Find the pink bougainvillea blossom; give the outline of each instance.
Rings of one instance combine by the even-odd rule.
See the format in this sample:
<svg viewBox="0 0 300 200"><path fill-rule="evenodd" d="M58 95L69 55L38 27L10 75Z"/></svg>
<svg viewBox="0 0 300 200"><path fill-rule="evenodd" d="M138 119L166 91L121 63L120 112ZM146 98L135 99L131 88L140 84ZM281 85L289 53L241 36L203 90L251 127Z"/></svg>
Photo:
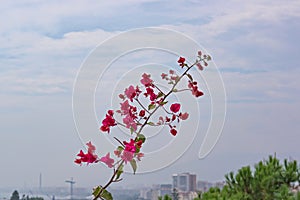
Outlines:
<svg viewBox="0 0 300 200"><path fill-rule="evenodd" d="M125 100L125 96L123 94L119 94L119 98L123 100Z"/></svg>
<svg viewBox="0 0 300 200"><path fill-rule="evenodd" d="M180 109L181 105L179 103L175 103L170 106L170 110L174 113L177 113Z"/></svg>
<svg viewBox="0 0 300 200"><path fill-rule="evenodd" d="M153 81L154 80L150 79L151 75L149 74L144 73L142 76L142 79L139 81L146 87L147 87L151 85Z"/></svg>
<svg viewBox="0 0 300 200"><path fill-rule="evenodd" d="M115 119L113 118L113 114L114 114L112 110L109 110L107 114L106 113L106 117L102 122L102 127L101 125L100 130L104 131L102 132L108 132L109 134L110 130L110 127L115 126L117 125Z"/></svg>
<svg viewBox="0 0 300 200"><path fill-rule="evenodd" d="M142 147L143 141L144 140L139 140L137 141L136 142L136 147L140 149Z"/></svg>
<svg viewBox="0 0 300 200"><path fill-rule="evenodd" d="M144 110L140 110L139 115L140 117L144 117L145 116L145 112L147 111Z"/></svg>
<svg viewBox="0 0 300 200"><path fill-rule="evenodd" d="M170 133L174 136L176 136L177 132L177 130L173 128L170 130Z"/></svg>
<svg viewBox="0 0 300 200"><path fill-rule="evenodd" d="M136 151L135 141L132 139L131 138L130 142L123 141L123 143L125 146L125 151L129 151L130 152L135 153Z"/></svg>
<svg viewBox="0 0 300 200"><path fill-rule="evenodd" d="M180 57L178 61L177 61L181 67L184 67L185 63L183 62L185 62L185 58L181 57Z"/></svg>
<svg viewBox="0 0 300 200"><path fill-rule="evenodd" d="M146 97L150 96L150 100L153 101L157 98L157 96L154 92L154 91L151 87L147 87L146 90L145 94L144 92L145 97Z"/></svg>
<svg viewBox="0 0 300 200"><path fill-rule="evenodd" d="M130 85L132 86L129 86L129 87L125 89L125 95L126 95L129 100L130 98L131 103L132 102L134 97L137 95L136 90L134 87L135 86Z"/></svg>
<svg viewBox="0 0 300 200"><path fill-rule="evenodd" d="M107 153L106 156L103 157L99 160L104 163L110 168L112 168L113 167L114 159L110 158L110 153Z"/></svg>
<svg viewBox="0 0 300 200"><path fill-rule="evenodd" d="M137 124L134 119L135 119L135 118L128 114L129 115L126 115L123 119L123 123L127 126L125 127L130 129L131 127L135 132L137 128Z"/></svg>
<svg viewBox="0 0 300 200"><path fill-rule="evenodd" d="M202 71L203 69L203 67L199 62L196 64L199 70Z"/></svg>
<svg viewBox="0 0 300 200"><path fill-rule="evenodd" d="M186 120L189 116L190 115L186 112L184 113L180 113L179 118L182 120Z"/></svg>
<svg viewBox="0 0 300 200"><path fill-rule="evenodd" d="M94 153L96 149L96 147L90 142L86 143L86 144L88 147L88 152Z"/></svg>
<svg viewBox="0 0 300 200"><path fill-rule="evenodd" d="M166 79L166 78L168 75L164 73L162 73L161 76L162 79Z"/></svg>
<svg viewBox="0 0 300 200"><path fill-rule="evenodd" d="M95 149L96 149L94 145L93 146L91 142L89 142L85 144L88 146L88 152L86 153L84 153L81 149L80 152L76 155L80 158L76 158L74 162L78 164L87 163L87 164L92 163L96 163L100 160L98 160L98 156L95 153Z"/></svg>
<svg viewBox="0 0 300 200"><path fill-rule="evenodd" d="M125 115L129 113L130 106L128 100L127 100L122 103L120 103L121 107L121 114L124 115Z"/></svg>
<svg viewBox="0 0 300 200"><path fill-rule="evenodd" d="M189 81L188 87L191 89L192 93L195 97L199 97L203 95L205 94L201 91L199 90L198 89L197 82L194 81L194 82Z"/></svg>
<svg viewBox="0 0 300 200"><path fill-rule="evenodd" d="M119 150L114 150L114 154L118 157L120 157L120 156L122 152Z"/></svg>
<svg viewBox="0 0 300 200"><path fill-rule="evenodd" d="M144 155L143 153L137 153L136 158L137 156L138 161L141 161L141 158L145 156Z"/></svg>
<svg viewBox="0 0 300 200"><path fill-rule="evenodd" d="M124 161L126 165L128 161L129 163L134 157L134 153L129 151L124 150L122 156L121 154L121 159L124 160Z"/></svg>

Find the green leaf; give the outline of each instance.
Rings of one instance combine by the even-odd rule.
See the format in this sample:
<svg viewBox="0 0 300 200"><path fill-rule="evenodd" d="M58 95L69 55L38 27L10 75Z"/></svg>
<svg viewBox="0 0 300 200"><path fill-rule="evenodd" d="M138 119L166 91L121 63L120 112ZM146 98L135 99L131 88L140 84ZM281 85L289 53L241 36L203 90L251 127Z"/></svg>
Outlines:
<svg viewBox="0 0 300 200"><path fill-rule="evenodd" d="M156 106L155 104L149 104L148 106L148 110L154 109Z"/></svg>
<svg viewBox="0 0 300 200"><path fill-rule="evenodd" d="M161 102L160 105L164 105L168 103L168 101L163 101L165 102Z"/></svg>
<svg viewBox="0 0 300 200"><path fill-rule="evenodd" d="M159 98L163 96L164 94L161 92L159 92L156 98Z"/></svg>
<svg viewBox="0 0 300 200"><path fill-rule="evenodd" d="M133 158L130 162L131 165L134 173L135 174L137 167L137 166L136 162Z"/></svg>
<svg viewBox="0 0 300 200"><path fill-rule="evenodd" d="M109 193L106 189L102 191L101 197L105 199L106 200L113 200L113 198L110 192Z"/></svg>
<svg viewBox="0 0 300 200"><path fill-rule="evenodd" d="M102 190L102 187L100 186L95 187L97 188L93 188L93 193L91 193L95 196L93 197L99 196Z"/></svg>
<svg viewBox="0 0 300 200"><path fill-rule="evenodd" d="M207 61L210 61L211 60L211 56L209 55L207 55Z"/></svg>
<svg viewBox="0 0 300 200"><path fill-rule="evenodd" d="M140 148L136 148L136 149L135 153L139 153L140 152Z"/></svg>
<svg viewBox="0 0 300 200"><path fill-rule="evenodd" d="M123 151L124 149L124 147L122 146L118 146L117 149L119 151Z"/></svg>
<svg viewBox="0 0 300 200"><path fill-rule="evenodd" d="M156 125L152 122L148 122L147 124L151 126Z"/></svg>
<svg viewBox="0 0 300 200"><path fill-rule="evenodd" d="M193 79L191 75L192 74L187 74L189 73L186 74L191 81L193 81Z"/></svg>
<svg viewBox="0 0 300 200"><path fill-rule="evenodd" d="M118 180L123 172L123 166L125 165L121 165L117 171L115 180Z"/></svg>
<svg viewBox="0 0 300 200"><path fill-rule="evenodd" d="M146 138L143 134L139 134L136 139L135 141L138 142L136 141L142 140L143 142L144 143L146 139Z"/></svg>

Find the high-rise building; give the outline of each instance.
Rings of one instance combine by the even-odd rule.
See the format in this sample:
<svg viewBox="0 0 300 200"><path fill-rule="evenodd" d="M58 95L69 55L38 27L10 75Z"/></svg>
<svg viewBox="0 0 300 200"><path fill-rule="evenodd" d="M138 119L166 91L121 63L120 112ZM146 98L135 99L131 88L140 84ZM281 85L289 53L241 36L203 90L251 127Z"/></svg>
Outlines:
<svg viewBox="0 0 300 200"><path fill-rule="evenodd" d="M173 180L173 188L175 188L181 191L185 192L189 192L196 191L197 187L196 182L196 174L184 173L180 173L182 174L173 174L172 178Z"/></svg>

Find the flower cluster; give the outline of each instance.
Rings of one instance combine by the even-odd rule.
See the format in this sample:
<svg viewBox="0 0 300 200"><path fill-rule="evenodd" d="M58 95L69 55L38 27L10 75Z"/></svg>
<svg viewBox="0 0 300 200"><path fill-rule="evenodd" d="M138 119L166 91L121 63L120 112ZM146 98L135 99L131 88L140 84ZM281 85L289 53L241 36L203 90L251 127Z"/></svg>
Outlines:
<svg viewBox="0 0 300 200"><path fill-rule="evenodd" d="M110 184L121 180L120 176L123 172L123 166L130 163L134 173L137 169L137 161L141 161L145 154L141 152L142 147L146 140L146 136L142 134L143 128L146 126L168 126L170 129L170 134L174 136L178 135L177 126L182 120L187 120L189 116L188 112L182 112L182 105L178 102L168 103L167 98L173 93L186 91L191 91L193 96L198 97L202 96L203 92L199 88L196 81L194 81L192 75L188 73L192 67L197 66L199 70L203 70L203 66L208 66L207 61L211 60L210 55L203 55L201 51L199 51L195 62L191 65L189 65L184 57L180 57L177 62L183 72L179 75L173 70L169 70L168 73L161 73L161 79L166 80L170 87L168 91L163 91L151 78L151 74L143 73L140 80L141 85L131 85L126 88L122 94L118 94L121 100L119 109L115 111L118 116L119 114L123 121L118 121L114 116L114 110L108 110L104 118L100 127L101 131L109 133L111 128L117 125L122 126L130 130L131 136L129 140L121 142L117 137L114 137L119 144L113 153L114 159L109 152L104 156L99 159L95 152L95 146L90 142L87 143L87 153L81 150L77 155L79 157L74 160L76 164L88 163L86 164L101 162L105 164L109 168L113 168L113 173L111 178L105 186L99 186L94 190L93 194L95 198L108 199L112 199L110 194L106 189ZM163 110L165 114L163 116L159 116L156 122L152 115L159 109ZM178 84L183 78L187 78L187 88L179 88Z"/></svg>
<svg viewBox="0 0 300 200"><path fill-rule="evenodd" d="M108 132L109 134L110 130L110 127L115 126L117 125L115 119L113 117L114 113L113 110L108 110L107 115L106 113L106 117L102 122L102 127L101 125L100 130L104 131L102 132Z"/></svg>
<svg viewBox="0 0 300 200"><path fill-rule="evenodd" d="M136 157L139 162L144 155L144 154L140 152L140 148L141 148L144 141L141 139L137 140L130 139L130 142L123 141L123 145L118 147L118 149L114 151L115 155L120 158L127 164L127 162L132 162L135 157Z"/></svg>
<svg viewBox="0 0 300 200"><path fill-rule="evenodd" d="M88 149L87 153L84 153L81 149L80 152L76 155L80 158L75 159L75 161L74 162L78 164L86 163L88 164L92 163L96 163L100 160L98 160L98 156L95 153L95 149L96 149L94 145L93 146L91 142L86 143L87 147L88 145Z"/></svg>
<svg viewBox="0 0 300 200"><path fill-rule="evenodd" d="M198 89L197 82L195 81L191 82L193 81L189 81L188 86L188 88L190 88L192 92L192 93L195 97L199 97L205 94L201 91L199 90Z"/></svg>

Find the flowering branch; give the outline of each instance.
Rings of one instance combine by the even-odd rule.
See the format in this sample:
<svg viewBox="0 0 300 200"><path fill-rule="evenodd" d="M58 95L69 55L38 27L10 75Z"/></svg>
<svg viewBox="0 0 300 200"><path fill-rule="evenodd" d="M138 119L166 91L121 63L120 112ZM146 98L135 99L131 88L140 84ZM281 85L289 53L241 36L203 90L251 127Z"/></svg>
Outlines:
<svg viewBox="0 0 300 200"><path fill-rule="evenodd" d="M203 92L198 89L197 82L193 80L192 75L188 73L193 66L197 66L199 70L203 70L203 65L208 66L207 62L211 60L210 55L202 55L202 51L199 51L195 62L190 66L185 62L185 58L181 57L179 58L178 63L181 68L186 68L183 73L179 76L171 69L168 74L162 73L161 78L167 81L172 86L168 92L164 93L154 82L151 78L151 75L144 73L140 81L145 89L143 94L140 87L131 85L125 89L124 94L120 94L119 97L122 101L120 104L120 110L108 110L105 118L102 122L100 130L104 132L110 133L110 128L114 126L120 125L130 130L131 133L136 135L128 141L121 142L117 137L114 137L119 144L114 152L115 157L117 157L116 161L110 157L110 153L108 153L99 159L95 152L95 147L91 142L87 142L88 150L86 154L82 150L77 154L78 158L74 162L78 164L86 163L88 164L101 162L105 164L110 168L113 168L113 172L111 177L107 183L103 186L98 186L93 189L94 200L98 199L111 200L113 199L111 194L106 189L114 182L118 182L122 180L121 176L123 172L123 166L129 163L135 173L137 169L137 161L141 161L141 159L144 155L141 151L142 146L146 140L146 136L141 133L146 125L155 126L168 125L170 129L170 133L175 137L177 133L176 126L172 124L176 121L179 122L188 118L189 114L180 112L181 107L181 103L174 103L170 105L169 110L164 106L169 103L167 99L172 93L190 90L195 97L199 97L203 95ZM168 116L160 116L157 123L149 121L161 106ZM178 90L176 87L183 77L188 77L188 88ZM146 107L139 99L142 95L149 103ZM115 112L122 117L122 123L117 121L114 116ZM139 108L133 105L134 101L138 104Z"/></svg>

